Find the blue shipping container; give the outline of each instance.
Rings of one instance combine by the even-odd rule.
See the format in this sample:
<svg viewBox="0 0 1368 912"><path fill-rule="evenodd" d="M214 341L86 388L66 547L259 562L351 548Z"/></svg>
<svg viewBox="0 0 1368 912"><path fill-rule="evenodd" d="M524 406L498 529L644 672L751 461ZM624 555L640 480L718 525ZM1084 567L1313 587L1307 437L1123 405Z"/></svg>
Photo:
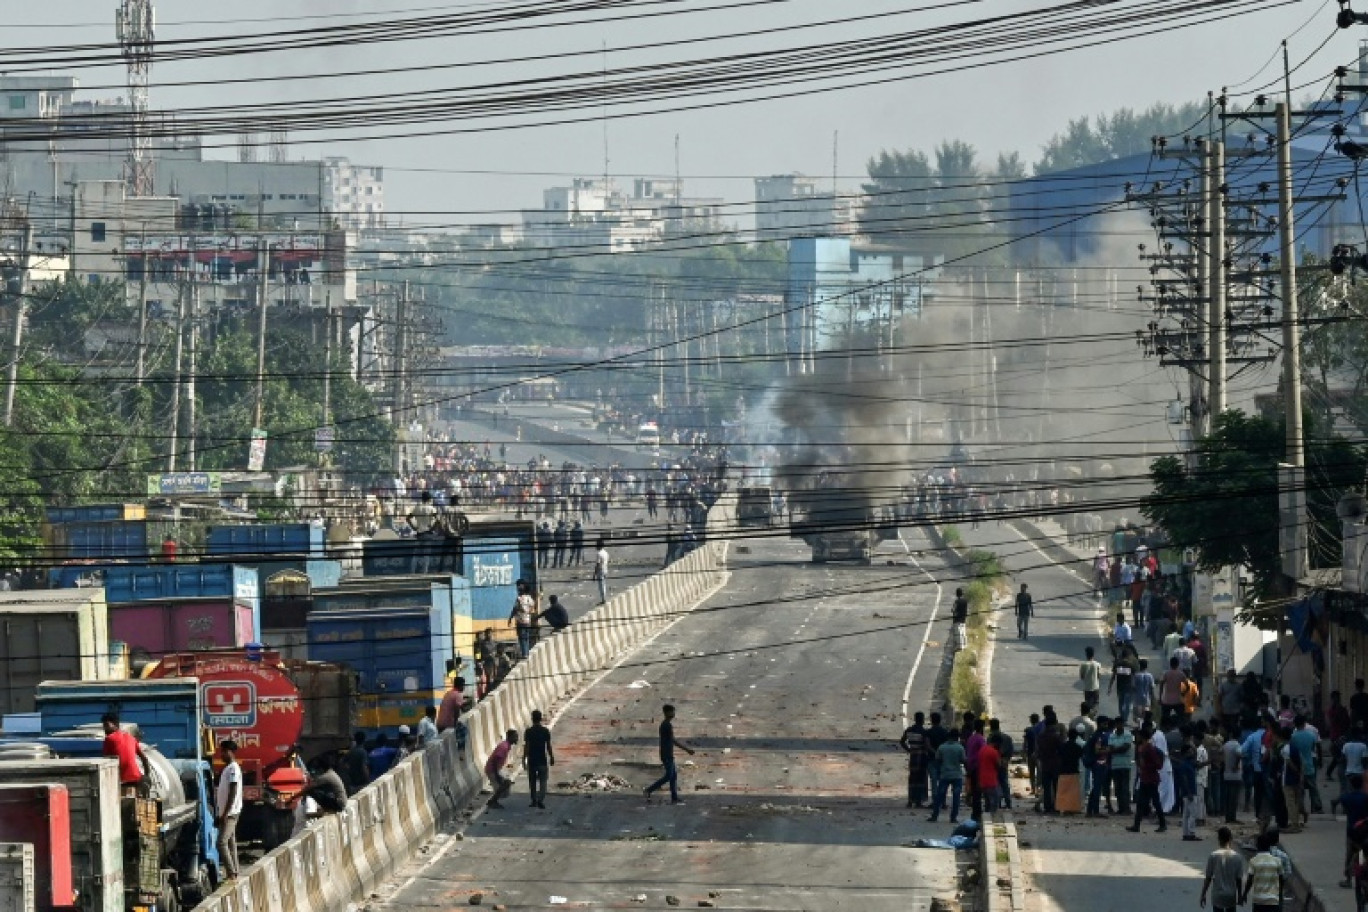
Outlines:
<svg viewBox="0 0 1368 912"><path fill-rule="evenodd" d="M535 556L530 544L513 537L486 538L480 539L467 535L464 544L464 574L471 587L472 616L476 622L507 621L517 594L516 581L521 578L536 586Z"/></svg>
<svg viewBox="0 0 1368 912"><path fill-rule="evenodd" d="M447 662L456 658L451 604L447 598L436 598L430 590L427 606L311 611L306 622L309 660L345 664L358 674L360 726L366 730L392 730L401 724L416 725L427 706L438 706L446 690Z"/></svg>
<svg viewBox="0 0 1368 912"><path fill-rule="evenodd" d="M145 512L140 505L134 504L115 503L105 504L61 507L57 506L46 507L45 514L48 522L54 524L113 522L137 519ZM129 516L134 511L136 515Z"/></svg>
<svg viewBox="0 0 1368 912"><path fill-rule="evenodd" d="M144 558L148 557L147 530L146 521L126 521L122 522L74 523L65 526L66 534L66 557L74 559L129 559Z"/></svg>
<svg viewBox="0 0 1368 912"><path fill-rule="evenodd" d="M294 554L320 558L324 556L324 529L306 523L290 524L264 524L217 526L210 529L206 540L206 552L211 555L249 555Z"/></svg>
<svg viewBox="0 0 1368 912"><path fill-rule="evenodd" d="M235 597L244 604L251 604L258 596L255 568L226 564L169 564L165 565L113 565L103 569L106 601L111 604L138 602L165 599L187 599L217 597ZM239 598L239 588L244 590Z"/></svg>

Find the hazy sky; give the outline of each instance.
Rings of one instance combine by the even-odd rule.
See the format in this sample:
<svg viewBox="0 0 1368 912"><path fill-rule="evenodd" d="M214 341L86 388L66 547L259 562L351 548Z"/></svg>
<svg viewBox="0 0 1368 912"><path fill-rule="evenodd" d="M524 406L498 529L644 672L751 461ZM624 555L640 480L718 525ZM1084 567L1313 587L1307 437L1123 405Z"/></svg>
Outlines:
<svg viewBox="0 0 1368 912"><path fill-rule="evenodd" d="M1277 76L1281 61L1269 62L1288 35L1294 63L1330 41L1293 81L1318 79L1354 57L1363 29L1334 33L1334 0L1265 0L1257 12L1216 23L1055 56L792 99L609 121L607 166L612 174L673 174L676 133L687 193L749 201L752 176L797 171L829 177L833 170L833 132L839 131L838 169L844 186L855 186L866 159L881 148L930 147L945 137L973 142L987 161L1003 150L1020 150L1028 163L1068 119L1115 109L1199 98L1223 85L1243 84L1268 63L1253 85ZM885 34L1054 5L1034 0L941 0L791 0L726 9L727 0L685 0L670 7L694 13L633 21L603 21L549 29L154 65L153 109L312 99L460 86L538 75L700 57ZM361 163L386 165L386 208L409 225L516 220L516 209L540 205L540 190L571 175L604 172L603 125L589 123L468 134L293 146L292 157L342 153ZM309 26L507 8L509 3L414 0L239 0L231 4L158 1L158 40L227 33L275 33ZM115 0L62 0L56 4L8 3L5 44L49 47L112 41ZM259 85L212 84L247 76L311 76L330 72L438 64L446 68L397 75L285 80ZM122 68L91 68L76 73L91 97L121 95ZM762 37L718 38L736 32L901 11L899 15ZM588 51L587 56L532 63L450 66L486 60ZM653 52L614 52L614 47L679 39L705 39ZM206 85L173 88L168 82L202 80ZM327 13L368 15L306 20Z"/></svg>

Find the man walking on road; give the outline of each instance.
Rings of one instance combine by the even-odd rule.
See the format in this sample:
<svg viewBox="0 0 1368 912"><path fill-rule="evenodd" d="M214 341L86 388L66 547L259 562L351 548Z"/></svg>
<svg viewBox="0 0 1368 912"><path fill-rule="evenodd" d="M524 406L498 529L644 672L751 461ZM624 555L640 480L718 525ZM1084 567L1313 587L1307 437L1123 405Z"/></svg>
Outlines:
<svg viewBox="0 0 1368 912"><path fill-rule="evenodd" d="M531 714L532 725L524 733L522 764L528 774L531 799L531 807L545 809L544 801L546 796L549 777L549 766L554 764L554 752L552 746L550 730L542 724L542 713L535 709Z"/></svg>
<svg viewBox="0 0 1368 912"><path fill-rule="evenodd" d="M675 709L674 705L666 704L662 709L664 718L659 727L659 752L664 771L662 777L644 789L644 795L648 803L656 790L668 784L670 791L672 804L678 805L683 803L678 796L678 776L674 753L676 747L692 755L696 752L675 738L673 724Z"/></svg>
<svg viewBox="0 0 1368 912"><path fill-rule="evenodd" d="M1138 786L1133 826L1127 827L1129 832L1140 833L1140 824L1152 810L1156 813L1158 823L1157 832L1164 832L1168 828L1163 807L1159 797L1160 772L1164 759L1163 755L1152 743L1152 732L1147 727L1140 731L1137 761Z"/></svg>
<svg viewBox="0 0 1368 912"><path fill-rule="evenodd" d="M604 539L600 538L595 542L596 552L593 576L598 585L601 603L605 603L608 599L608 587L607 583L609 558Z"/></svg>
<svg viewBox="0 0 1368 912"><path fill-rule="evenodd" d="M1229 827L1223 826L1218 831L1219 848L1208 857L1199 907L1204 908L1210 895L1213 912L1234 912L1240 903L1242 883L1246 877L1247 865L1242 854L1232 847L1233 835Z"/></svg>
<svg viewBox="0 0 1368 912"><path fill-rule="evenodd" d="M1085 701L1095 708L1100 702L1100 683L1102 671L1100 664L1094 658L1095 653L1093 646L1085 647L1085 660L1079 667L1079 678L1082 683Z"/></svg>
<svg viewBox="0 0 1368 912"><path fill-rule="evenodd" d="M1016 610L1018 633L1018 638L1023 640L1028 638L1030 620L1033 615L1033 601L1026 584L1023 583L1016 598Z"/></svg>
<svg viewBox="0 0 1368 912"><path fill-rule="evenodd" d="M952 608L952 625L958 625L962 626L967 623L968 613L968 600L964 597L963 588L956 588L956 596Z"/></svg>
<svg viewBox="0 0 1368 912"><path fill-rule="evenodd" d="M510 729L506 734L506 738L495 747L485 764L485 772L494 790L487 807L502 810L501 800L511 792L512 780L502 772L506 765L513 746L518 743L518 732Z"/></svg>

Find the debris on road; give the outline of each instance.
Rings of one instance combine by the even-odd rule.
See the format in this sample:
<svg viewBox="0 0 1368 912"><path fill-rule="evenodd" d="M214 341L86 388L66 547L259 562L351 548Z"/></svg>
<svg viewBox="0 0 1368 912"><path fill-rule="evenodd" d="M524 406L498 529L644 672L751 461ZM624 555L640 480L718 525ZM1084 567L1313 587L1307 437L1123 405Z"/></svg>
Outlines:
<svg viewBox="0 0 1368 912"><path fill-rule="evenodd" d="M479 892L471 894L468 901L470 905L478 905L482 904L484 898L483 893L477 893Z"/></svg>
<svg viewBox="0 0 1368 912"><path fill-rule="evenodd" d="M557 788L570 789L581 791L612 792L631 789L632 785L620 777L603 773L584 773L574 780L557 783Z"/></svg>
<svg viewBox="0 0 1368 912"><path fill-rule="evenodd" d="M674 906L679 906L681 901L677 896L671 895L667 895L665 898L667 905Z"/></svg>

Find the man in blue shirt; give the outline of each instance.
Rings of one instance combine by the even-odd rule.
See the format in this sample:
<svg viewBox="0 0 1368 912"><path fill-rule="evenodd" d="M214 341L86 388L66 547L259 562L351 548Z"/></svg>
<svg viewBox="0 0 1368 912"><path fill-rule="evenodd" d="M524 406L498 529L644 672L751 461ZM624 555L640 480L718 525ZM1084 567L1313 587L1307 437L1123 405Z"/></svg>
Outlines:
<svg viewBox="0 0 1368 912"><path fill-rule="evenodd" d="M388 772L393 764L398 752L397 748L391 745L386 734L382 732L376 735L375 746L370 752L368 758L371 780L373 781Z"/></svg>
<svg viewBox="0 0 1368 912"><path fill-rule="evenodd" d="M1306 788L1310 798L1311 810L1316 813L1322 813L1322 802L1316 782L1317 762L1320 749L1320 733L1309 723L1304 715L1298 714L1294 719L1294 730L1290 738L1290 745L1300 754Z"/></svg>
<svg viewBox="0 0 1368 912"><path fill-rule="evenodd" d="M1265 787L1263 758L1264 752L1263 743L1264 729L1255 729L1246 736L1241 745L1244 787L1246 791L1246 810L1251 810L1259 819L1263 820Z"/></svg>
<svg viewBox="0 0 1368 912"><path fill-rule="evenodd" d="M1346 820L1346 832L1344 870L1344 880L1340 883L1341 887L1348 888L1352 886L1352 867L1359 850L1359 846L1355 839L1355 828L1362 821L1368 818L1368 793L1363 792L1364 776L1356 773L1347 776L1347 788L1339 797L1338 802L1344 809Z"/></svg>

